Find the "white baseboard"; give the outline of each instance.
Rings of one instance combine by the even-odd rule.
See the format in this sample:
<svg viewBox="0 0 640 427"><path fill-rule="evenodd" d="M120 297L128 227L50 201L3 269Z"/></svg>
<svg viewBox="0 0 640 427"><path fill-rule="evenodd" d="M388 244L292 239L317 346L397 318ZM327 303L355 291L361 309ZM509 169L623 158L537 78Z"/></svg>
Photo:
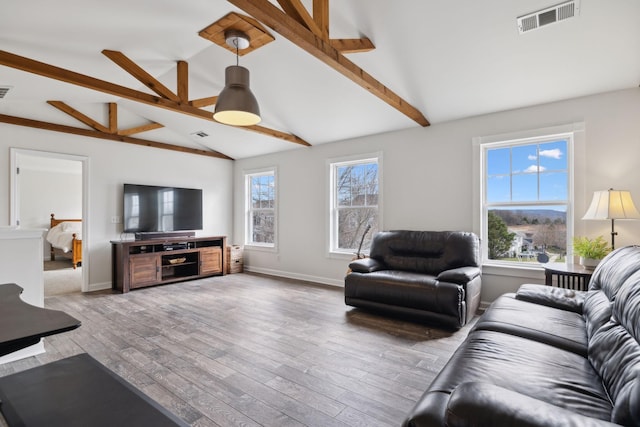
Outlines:
<svg viewBox="0 0 640 427"><path fill-rule="evenodd" d="M110 282L105 282L101 283L90 283L88 286L88 292L111 289L112 287L112 283Z"/></svg>
<svg viewBox="0 0 640 427"><path fill-rule="evenodd" d="M302 274L278 270L262 268L249 267L245 265L244 267L244 271L270 275L280 277L305 281L329 285L339 287L344 287L344 281L325 277Z"/></svg>

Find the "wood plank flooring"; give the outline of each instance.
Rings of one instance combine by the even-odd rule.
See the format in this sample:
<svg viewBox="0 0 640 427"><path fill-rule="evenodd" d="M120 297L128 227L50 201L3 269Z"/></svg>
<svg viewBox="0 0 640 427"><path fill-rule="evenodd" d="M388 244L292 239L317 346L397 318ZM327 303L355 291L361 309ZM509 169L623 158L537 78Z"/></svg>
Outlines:
<svg viewBox="0 0 640 427"><path fill-rule="evenodd" d="M82 352L88 353L190 424L197 427L218 426L398 426L468 332L469 326L455 333L401 320L376 315L346 306L342 289L298 281L244 273L142 289L123 294L108 291L86 294L70 294L45 298L45 307L65 311L83 322L79 329L45 339L45 354L0 366L0 377Z"/></svg>

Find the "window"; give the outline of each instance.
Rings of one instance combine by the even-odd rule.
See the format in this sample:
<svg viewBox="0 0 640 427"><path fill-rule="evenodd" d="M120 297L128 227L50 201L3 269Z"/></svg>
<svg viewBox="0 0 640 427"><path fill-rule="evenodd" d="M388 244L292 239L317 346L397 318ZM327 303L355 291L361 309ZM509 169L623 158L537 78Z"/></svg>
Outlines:
<svg viewBox="0 0 640 427"><path fill-rule="evenodd" d="M247 194L246 207L247 214L246 221L246 244L251 245L267 247L275 247L276 225L276 179L275 169L247 174L245 174Z"/></svg>
<svg viewBox="0 0 640 427"><path fill-rule="evenodd" d="M372 235L379 230L380 216L379 212L380 192L379 155L378 157L330 163L330 180L331 184L330 205L330 252L354 254L360 249L365 252L369 249Z"/></svg>
<svg viewBox="0 0 640 427"><path fill-rule="evenodd" d="M481 163L483 182L481 194L482 212L481 222L484 260L509 263L532 264L537 263L540 256L545 254L550 262L565 262L568 244L572 230L571 224L572 182L572 157L573 133L481 144Z"/></svg>

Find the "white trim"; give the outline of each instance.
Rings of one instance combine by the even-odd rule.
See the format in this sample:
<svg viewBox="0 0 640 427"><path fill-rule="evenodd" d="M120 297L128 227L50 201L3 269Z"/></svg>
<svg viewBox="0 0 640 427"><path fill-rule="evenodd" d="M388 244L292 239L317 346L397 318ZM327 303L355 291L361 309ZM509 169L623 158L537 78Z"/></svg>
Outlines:
<svg viewBox="0 0 640 427"><path fill-rule="evenodd" d="M354 255L351 251L334 250L333 246L333 214L334 180L334 166L348 164L358 164L370 162L376 162L377 166L378 192L378 230L383 230L383 151L377 151L371 153L355 154L333 158L328 158L325 162L325 181L326 185L325 196L326 203L325 228L325 242L326 258L349 259Z"/></svg>
<svg viewBox="0 0 640 427"><path fill-rule="evenodd" d="M516 144L523 145L543 142L547 139L551 141L555 139L568 138L567 168L570 172L567 177L568 181L566 224L568 234L574 236L574 230L575 194L581 194L581 189L576 188L575 176L578 169L575 162L577 147L583 148L583 142L585 127L585 122L577 122L568 124L528 130L472 138L473 161L472 170L473 191L472 195L473 211L473 231L481 237L486 236L485 229L486 225L483 221L483 196L486 190L486 166L483 160L483 149L487 147L510 146ZM500 265L499 263L493 264L488 259L488 243L484 237L481 241L481 258L490 265ZM528 269L526 265L521 266L515 263L509 263L509 268ZM571 242L567 240L567 258L572 253Z"/></svg>
<svg viewBox="0 0 640 427"><path fill-rule="evenodd" d="M82 292L90 292L89 283L90 250L90 232L89 221L90 217L89 186L89 175L90 161L89 157L64 153L51 152L10 147L10 224L17 225L19 210L19 198L17 170L18 164L18 156L22 155L78 161L82 164L82 264L82 281L81 288Z"/></svg>
<svg viewBox="0 0 640 427"><path fill-rule="evenodd" d="M244 271L248 272L264 274L291 279L299 280L343 288L344 286L344 281L326 277L308 275L279 270L259 267L250 267L245 264Z"/></svg>
<svg viewBox="0 0 640 427"><path fill-rule="evenodd" d="M278 244L279 200L279 185L278 170L277 166L271 166L253 169L243 170L244 206L244 215L243 240L245 249L250 249L268 252L278 252ZM251 177L257 175L273 175L274 179L274 192L275 204L273 209L274 213L274 240L272 244L266 243L249 242L250 217L250 200L251 194L250 181Z"/></svg>

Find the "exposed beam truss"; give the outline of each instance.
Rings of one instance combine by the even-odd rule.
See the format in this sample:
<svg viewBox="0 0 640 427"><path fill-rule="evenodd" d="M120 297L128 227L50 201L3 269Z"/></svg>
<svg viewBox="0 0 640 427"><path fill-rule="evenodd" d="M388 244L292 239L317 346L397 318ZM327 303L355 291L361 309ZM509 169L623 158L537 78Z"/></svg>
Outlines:
<svg viewBox="0 0 640 427"><path fill-rule="evenodd" d="M41 121L0 114L0 122L9 124L65 133L126 143L150 147L206 156L230 160L234 159L215 151L203 150L191 148L170 144L130 137L130 136L115 134L63 125Z"/></svg>
<svg viewBox="0 0 640 427"><path fill-rule="evenodd" d="M400 112L423 126L429 126L429 122L422 113L402 98L344 56L334 45L340 47L360 43L364 46L369 46L365 41L355 42L332 42L328 35L329 18L328 7L328 0L314 0L313 8L314 16L312 17L299 0L278 0L282 10L277 7L268 0L227 0L232 4L261 22L304 50L364 88ZM358 51L347 49L351 52Z"/></svg>
<svg viewBox="0 0 640 427"><path fill-rule="evenodd" d="M119 52L107 51L113 57L117 59L116 63L143 83L156 92L158 96L153 95L51 65L11 53L0 49L0 64L13 68L83 87L153 106L166 109L174 112L189 115L217 123L213 118L211 112L199 108L203 106L214 104L217 97L211 97L190 101L184 101L187 97L188 86L186 77L187 71L186 61L178 61L178 94L175 94L146 72ZM297 136L258 125L237 128L254 132L305 146L310 146L310 144Z"/></svg>
<svg viewBox="0 0 640 427"><path fill-rule="evenodd" d="M165 127L162 124L153 122L127 129L118 130L117 119L117 103L108 103L108 113L109 127L106 127L65 103L61 101L47 101L47 103L60 110L90 127L100 132L121 135L131 135L157 129Z"/></svg>

